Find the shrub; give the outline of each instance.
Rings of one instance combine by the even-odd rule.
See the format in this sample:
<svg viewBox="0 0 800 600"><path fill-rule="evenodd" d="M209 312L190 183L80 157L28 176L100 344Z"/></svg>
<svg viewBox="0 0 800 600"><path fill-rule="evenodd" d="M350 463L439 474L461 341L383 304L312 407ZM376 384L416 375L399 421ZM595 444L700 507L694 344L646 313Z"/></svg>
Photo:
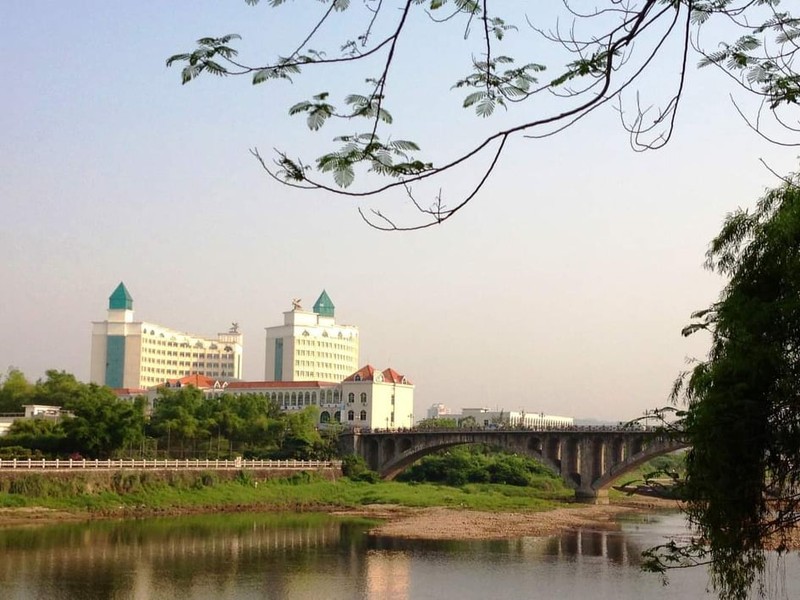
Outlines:
<svg viewBox="0 0 800 600"><path fill-rule="evenodd" d="M345 476L354 481L360 481L370 483L376 483L380 480L380 476L375 472L369 469L364 459L360 455L348 454L342 460L342 471Z"/></svg>
<svg viewBox="0 0 800 600"><path fill-rule="evenodd" d="M239 470L235 477L235 481L240 484L246 486L252 487L254 484L254 480L252 475L249 471L243 470Z"/></svg>

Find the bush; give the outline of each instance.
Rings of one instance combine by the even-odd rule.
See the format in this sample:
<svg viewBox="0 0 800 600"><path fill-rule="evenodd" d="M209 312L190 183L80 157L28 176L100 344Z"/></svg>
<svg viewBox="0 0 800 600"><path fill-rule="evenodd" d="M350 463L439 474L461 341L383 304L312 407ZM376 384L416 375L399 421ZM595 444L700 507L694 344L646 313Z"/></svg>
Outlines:
<svg viewBox="0 0 800 600"><path fill-rule="evenodd" d="M556 489L558 476L534 459L505 452L494 451L489 447L478 446L469 448L461 447L427 456L400 475L399 480L409 482L420 482L441 483L452 486L461 487L468 483L492 483L526 487L535 484L539 488ZM544 481L553 482L545 486Z"/></svg>
<svg viewBox="0 0 800 600"><path fill-rule="evenodd" d="M356 481L370 483L380 483L380 476L376 471L367 470L357 475L349 477L351 480Z"/></svg>
<svg viewBox="0 0 800 600"><path fill-rule="evenodd" d="M381 480L379 474L369 469L365 461L360 455L348 454L342 460L342 471L344 475L353 481L360 481L370 483L376 483Z"/></svg>
<svg viewBox="0 0 800 600"><path fill-rule="evenodd" d="M13 446L0 447L0 459L6 460L19 459L27 460L28 459L41 459L43 456L41 451L37 449L32 449L17 445L11 445Z"/></svg>
<svg viewBox="0 0 800 600"><path fill-rule="evenodd" d="M215 486L219 482L219 478L217 474L213 472L201 472L194 484L195 489L201 489L207 487L211 487Z"/></svg>
<svg viewBox="0 0 800 600"><path fill-rule="evenodd" d="M249 471L243 470L239 470L235 477L236 482L242 485L251 487L254 486L254 480L252 475Z"/></svg>

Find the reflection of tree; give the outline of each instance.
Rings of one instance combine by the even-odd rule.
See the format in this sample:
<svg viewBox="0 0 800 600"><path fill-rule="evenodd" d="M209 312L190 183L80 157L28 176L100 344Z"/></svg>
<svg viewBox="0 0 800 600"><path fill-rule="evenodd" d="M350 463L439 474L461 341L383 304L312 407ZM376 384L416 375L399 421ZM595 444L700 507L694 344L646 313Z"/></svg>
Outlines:
<svg viewBox="0 0 800 600"><path fill-rule="evenodd" d="M269 582L269 597L281 598L281 590L291 589L293 578L312 576L311 581L320 586L320 598L325 596L322 587L330 584L327 574L341 570L338 553L328 550L344 544L348 554L360 555L357 549L365 544L363 523L335 520L323 515L206 515L199 517L133 522L78 524L37 529L0 531L0 581L11 582L29 591L30 597L49 598L54 597L100 599L122 597L136 586L151 598L186 596L186 591L211 581L237 577ZM135 581L141 572L146 579Z"/></svg>

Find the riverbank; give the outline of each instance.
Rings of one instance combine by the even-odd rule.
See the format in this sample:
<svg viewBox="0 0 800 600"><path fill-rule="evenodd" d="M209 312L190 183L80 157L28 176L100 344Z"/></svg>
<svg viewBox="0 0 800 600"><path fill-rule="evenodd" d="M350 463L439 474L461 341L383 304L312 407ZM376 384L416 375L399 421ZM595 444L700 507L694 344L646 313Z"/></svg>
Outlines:
<svg viewBox="0 0 800 600"><path fill-rule="evenodd" d="M600 506L566 503L553 504L550 509L540 510L487 511L441 506L416 507L393 504L372 504L348 507L319 505L296 507L294 512L326 512L335 516L356 516L383 522L369 531L371 535L410 539L439 540L484 540L552 536L566 530L582 529L601 530L619 530L618 517L623 514L661 510L676 510L678 506L676 502L646 498L629 497L616 503ZM66 510L35 506L8 508L0 508L0 527L24 527L104 519L157 517L232 512L273 512L287 510L284 505L244 505L204 506L189 506L153 509L121 506L100 511Z"/></svg>
<svg viewBox="0 0 800 600"><path fill-rule="evenodd" d="M589 527L599 529L612 527L616 515L636 509L629 497L608 506L591 506L571 503L571 490L563 488L541 489L494 484L469 484L461 487L427 484L390 482L368 483L307 473L278 478L256 473L151 473L118 472L114 473L54 477L34 473L6 480L0 488L0 526L20 526L111 518L142 518L192 514L248 512L323 512L367 517L386 521L375 534L412 538L441 539L484 539L549 535L566 528ZM638 508L653 509L657 499L649 498L638 501Z"/></svg>

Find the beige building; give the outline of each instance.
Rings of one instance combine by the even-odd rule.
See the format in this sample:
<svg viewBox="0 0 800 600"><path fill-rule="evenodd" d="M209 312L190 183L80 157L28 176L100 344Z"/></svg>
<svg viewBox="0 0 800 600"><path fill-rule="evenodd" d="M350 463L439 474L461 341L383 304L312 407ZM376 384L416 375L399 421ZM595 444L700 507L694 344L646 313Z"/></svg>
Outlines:
<svg viewBox="0 0 800 600"><path fill-rule="evenodd" d="M320 424L337 423L354 428L385 429L409 428L413 426L414 386L406 377L389 368L380 371L368 364L339 383L316 381L222 381L209 377L193 375L167 381L165 387L176 388L192 386L202 390L205 395L210 397L223 394L240 394L249 393L262 394L274 401L285 411L296 411L312 406L316 408ZM154 387L146 393L152 402L156 398L158 390Z"/></svg>
<svg viewBox="0 0 800 600"><path fill-rule="evenodd" d="M284 313L284 324L266 328L265 379L271 381L316 381L339 382L358 369L359 359L359 332L356 326L336 324L334 314L335 307L324 290L315 303L312 311L304 310L297 299L293 303L293 309Z"/></svg>
<svg viewBox="0 0 800 600"><path fill-rule="evenodd" d="M108 316L105 321L93 322L90 376L91 382L115 388L148 388L172 379L195 373L215 378L241 379L242 365L243 337L235 323L228 332L218 334L215 339L182 332L158 324L134 320L133 300L124 284L120 283L109 298Z"/></svg>
<svg viewBox="0 0 800 600"><path fill-rule="evenodd" d="M344 405L341 415L341 422L354 427L365 427L373 429L392 429L412 427L414 422L414 386L406 377L389 368L382 371L374 369L370 364L343 380L341 386Z"/></svg>

